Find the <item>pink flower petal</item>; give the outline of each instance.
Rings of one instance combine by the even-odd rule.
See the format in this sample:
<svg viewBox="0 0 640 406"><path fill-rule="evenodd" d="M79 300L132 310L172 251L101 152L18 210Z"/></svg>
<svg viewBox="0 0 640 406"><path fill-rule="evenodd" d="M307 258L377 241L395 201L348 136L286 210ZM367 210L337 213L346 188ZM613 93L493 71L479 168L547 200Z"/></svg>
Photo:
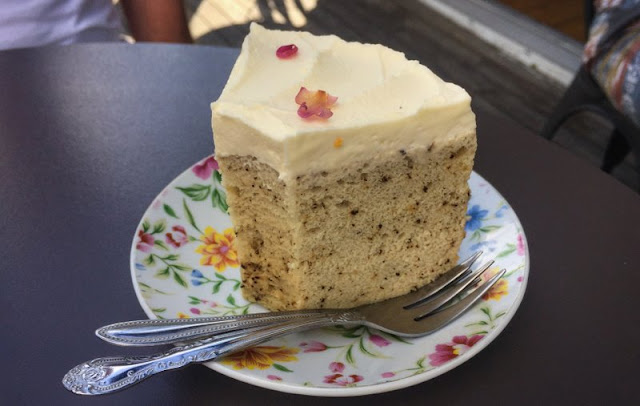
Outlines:
<svg viewBox="0 0 640 406"><path fill-rule="evenodd" d="M206 180L210 177L214 170L218 170L219 166L217 162L213 156L212 156L199 163L194 166L192 170L200 179Z"/></svg>
<svg viewBox="0 0 640 406"><path fill-rule="evenodd" d="M453 343L460 344L464 344L466 345L468 340L467 336L454 336L452 340Z"/></svg>
<svg viewBox="0 0 640 406"><path fill-rule="evenodd" d="M330 375L324 376L324 378L323 382L326 383L330 383L335 384L337 379L341 378L344 375L340 374L332 374L334 375Z"/></svg>
<svg viewBox="0 0 640 406"><path fill-rule="evenodd" d="M353 374L355 375L353 375L348 376L352 379L352 383L356 383L362 381L364 378L362 376Z"/></svg>
<svg viewBox="0 0 640 406"><path fill-rule="evenodd" d="M339 362L332 362L331 364L330 362L329 368L331 372L341 372L343 371L345 367L343 363Z"/></svg>
<svg viewBox="0 0 640 406"><path fill-rule="evenodd" d="M470 337L467 343L468 346L471 347L474 345L484 337L484 335L475 335L471 337Z"/></svg>
<svg viewBox="0 0 640 406"><path fill-rule="evenodd" d="M306 342L300 343L300 347L304 349L304 353L316 352L320 352L325 351L328 347L323 343L316 341L309 341L311 342Z"/></svg>
<svg viewBox="0 0 640 406"><path fill-rule="evenodd" d="M280 59L288 59L294 57L298 52L298 47L294 44L290 44L288 45L284 45L279 47L276 51L276 56Z"/></svg>
<svg viewBox="0 0 640 406"><path fill-rule="evenodd" d="M434 353L429 355L430 363L430 365L435 366L439 366L446 363L447 362L456 357L456 355L452 353L450 354L436 353Z"/></svg>
<svg viewBox="0 0 640 406"><path fill-rule="evenodd" d="M522 234L519 234L517 237L517 255L522 256L525 254L524 240Z"/></svg>
<svg viewBox="0 0 640 406"><path fill-rule="evenodd" d="M384 378L390 378L395 376L395 373L391 372L385 372L380 375Z"/></svg>
<svg viewBox="0 0 640 406"><path fill-rule="evenodd" d="M330 108L337 102L337 97L333 96L322 90L314 91L310 91L304 87L301 87L298 93L295 97L295 101L299 106L297 113L302 118L309 118L313 116L316 116L320 118L326 119L334 115Z"/></svg>
<svg viewBox="0 0 640 406"><path fill-rule="evenodd" d="M391 344L391 342L379 335L374 334L370 335L369 340L379 347L383 347L387 346Z"/></svg>
<svg viewBox="0 0 640 406"><path fill-rule="evenodd" d="M138 243L135 248L143 252L148 253L151 251L152 247L149 245L141 243Z"/></svg>

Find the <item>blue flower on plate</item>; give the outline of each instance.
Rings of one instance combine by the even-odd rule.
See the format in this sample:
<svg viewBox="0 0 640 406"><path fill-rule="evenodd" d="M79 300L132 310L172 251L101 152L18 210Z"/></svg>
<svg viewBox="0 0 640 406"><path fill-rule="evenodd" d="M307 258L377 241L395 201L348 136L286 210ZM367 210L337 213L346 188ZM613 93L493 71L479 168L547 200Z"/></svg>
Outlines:
<svg viewBox="0 0 640 406"><path fill-rule="evenodd" d="M204 276L199 270L195 269L193 269L191 275L192 277L197 278L203 278Z"/></svg>
<svg viewBox="0 0 640 406"><path fill-rule="evenodd" d="M471 209L467 213L467 220L465 226L465 231L474 231L478 229L482 226L482 220L484 220L488 213L488 210L481 209L479 205L473 205Z"/></svg>
<svg viewBox="0 0 640 406"><path fill-rule="evenodd" d="M144 271L147 269L143 264L139 263L135 263L135 267L137 270Z"/></svg>
<svg viewBox="0 0 640 406"><path fill-rule="evenodd" d="M505 204L504 204L496 211L495 216L497 218L501 218L504 216L504 212L508 210L510 208Z"/></svg>
<svg viewBox="0 0 640 406"><path fill-rule="evenodd" d="M191 273L192 280L191 281L193 286L198 286L202 284L203 283L202 278L203 280L204 276L199 270L195 269L193 269Z"/></svg>

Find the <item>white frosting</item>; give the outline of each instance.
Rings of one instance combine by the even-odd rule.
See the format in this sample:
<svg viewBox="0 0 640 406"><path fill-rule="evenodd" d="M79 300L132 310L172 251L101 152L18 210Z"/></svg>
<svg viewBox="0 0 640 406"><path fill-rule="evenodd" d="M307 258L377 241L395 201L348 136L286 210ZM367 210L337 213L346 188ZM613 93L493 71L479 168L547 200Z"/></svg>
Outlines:
<svg viewBox="0 0 640 406"><path fill-rule="evenodd" d="M382 153L428 145L442 138L452 138L475 131L475 117L470 108L470 96L459 86L445 82L416 61L408 61L403 54L382 46L343 41L335 36L314 36L305 32L267 30L253 23L249 35L245 38L242 49L220 98L211 105L216 156L232 155L253 156L277 170L283 179L303 173L333 168L352 160L374 159ZM295 97L302 86L310 90L324 90L339 99L332 108L333 116L327 119L303 119L298 116ZM289 59L278 59L275 52L281 45L295 44L298 48L297 56ZM340 136L343 144L338 148L333 143Z"/></svg>

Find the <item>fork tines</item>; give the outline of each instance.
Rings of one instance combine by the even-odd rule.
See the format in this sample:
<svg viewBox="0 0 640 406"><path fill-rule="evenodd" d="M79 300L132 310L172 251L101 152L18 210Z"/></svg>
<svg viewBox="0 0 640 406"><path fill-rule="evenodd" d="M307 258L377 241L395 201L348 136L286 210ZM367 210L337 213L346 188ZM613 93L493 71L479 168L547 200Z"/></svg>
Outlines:
<svg viewBox="0 0 640 406"><path fill-rule="evenodd" d="M480 256L483 252L477 252L430 284L407 296L407 303L404 307L416 321L430 322L436 324L440 321L450 321L462 313L491 288L504 274L506 270L502 270L484 282L478 283L482 274L490 268L494 261L489 261L476 269L470 270L472 265ZM461 295L462 299L456 301Z"/></svg>

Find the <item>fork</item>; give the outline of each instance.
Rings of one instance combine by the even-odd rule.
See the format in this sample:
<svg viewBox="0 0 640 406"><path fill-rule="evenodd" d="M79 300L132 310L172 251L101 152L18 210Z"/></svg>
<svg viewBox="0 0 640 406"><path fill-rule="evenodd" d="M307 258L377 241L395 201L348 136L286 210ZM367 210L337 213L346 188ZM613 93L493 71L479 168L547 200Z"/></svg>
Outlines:
<svg viewBox="0 0 640 406"><path fill-rule="evenodd" d="M182 367L189 364L206 362L287 334L336 324L345 326L364 325L404 337L417 337L432 333L456 318L470 307L504 275L504 269L482 283L477 283L480 276L492 265L493 260L475 270L467 272L481 253L479 252L448 271L434 282L408 294L381 302L348 309L326 309L270 313L188 320L160 320L117 323L97 330L96 334L106 341L120 345L156 345L181 342L178 346L161 354L139 357L113 357L97 358L74 367L63 377L63 385L76 394L95 395L114 392L131 386L157 373ZM455 297L462 294L467 295L455 302Z"/></svg>
<svg viewBox="0 0 640 406"><path fill-rule="evenodd" d="M95 333L101 339L112 344L124 346L150 346L181 343L186 341L220 334L223 339L230 333L297 319L322 319L328 317L338 317L346 312L359 311L364 317L361 323L380 330L405 336L415 336L429 334L427 330L432 324L434 329L440 328L435 319L426 320L419 325L410 322L411 318L424 317L458 294L474 281L475 277L491 266L493 260L459 280L483 252L477 252L433 282L414 292L389 300L352 309L343 309L287 311L234 316L182 319L164 319L129 321L112 324L97 329ZM395 319L396 312L401 309L415 309L407 318ZM391 309L388 315L379 312ZM414 333L406 329L411 328L417 329Z"/></svg>

